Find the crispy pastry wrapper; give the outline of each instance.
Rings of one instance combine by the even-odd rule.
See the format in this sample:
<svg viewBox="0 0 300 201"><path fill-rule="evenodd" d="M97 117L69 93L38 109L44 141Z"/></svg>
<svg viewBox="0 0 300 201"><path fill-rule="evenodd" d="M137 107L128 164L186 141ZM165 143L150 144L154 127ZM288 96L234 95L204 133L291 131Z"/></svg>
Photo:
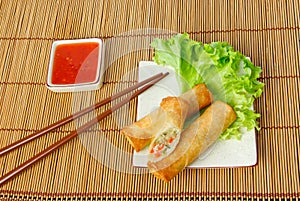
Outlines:
<svg viewBox="0 0 300 201"><path fill-rule="evenodd" d="M136 151L139 151L149 144L156 136L168 129L173 128L177 129L181 132L188 112L189 106L187 102L183 99L179 97L167 97L162 100L159 108L149 114L140 120L129 126L125 127L120 132L125 135L129 141Z"/></svg>
<svg viewBox="0 0 300 201"><path fill-rule="evenodd" d="M158 178L162 179L167 182L173 178L179 173L187 166L191 163L203 152L212 144L216 141L221 133L235 121L236 115L233 109L228 105L220 101L217 101L207 108L205 112L192 123L186 130L181 133L181 137L179 142L177 146L173 152L163 159L157 162L148 161L148 167L153 174Z"/></svg>
<svg viewBox="0 0 300 201"><path fill-rule="evenodd" d="M195 86L190 90L189 90L181 95L180 97L185 100L189 104L189 108L188 112L187 117L188 118L192 116L198 112L205 107L209 105L213 102L213 98L211 93L205 84L199 84Z"/></svg>
<svg viewBox="0 0 300 201"><path fill-rule="evenodd" d="M160 105L160 107L141 119L134 123L130 125L125 127L121 130L121 134L125 135L128 140L133 147L137 151L141 150L151 143L152 140L164 130L168 128L175 127L181 131L186 118L190 117L196 113L201 109L205 107L211 103L213 99L211 94L204 84L199 84L194 87L190 90L186 92L179 97L168 97L163 99Z"/></svg>

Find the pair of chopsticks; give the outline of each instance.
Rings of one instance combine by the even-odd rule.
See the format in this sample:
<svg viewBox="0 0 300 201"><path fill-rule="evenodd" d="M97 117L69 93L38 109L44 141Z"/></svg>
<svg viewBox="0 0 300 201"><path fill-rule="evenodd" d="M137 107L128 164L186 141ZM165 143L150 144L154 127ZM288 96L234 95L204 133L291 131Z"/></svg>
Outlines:
<svg viewBox="0 0 300 201"><path fill-rule="evenodd" d="M156 83L168 75L168 73L160 73L130 87L114 95L103 100L96 104L82 110L48 126L12 144L0 149L0 157L7 153L35 139L42 136L51 131L69 122L86 114L91 111L100 107L124 95L137 89L135 93L119 102L93 119L77 129L71 132L66 136L52 145L47 148L31 158L19 166L4 175L0 179L0 186L15 176L22 171L26 169L38 161L54 151L77 136L85 131L89 128L96 123L100 121L139 95L148 89Z"/></svg>

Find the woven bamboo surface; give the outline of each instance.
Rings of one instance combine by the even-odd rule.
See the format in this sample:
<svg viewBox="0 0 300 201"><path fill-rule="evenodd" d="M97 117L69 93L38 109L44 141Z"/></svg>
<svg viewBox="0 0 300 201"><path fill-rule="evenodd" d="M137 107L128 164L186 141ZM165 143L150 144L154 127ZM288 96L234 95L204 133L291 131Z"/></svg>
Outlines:
<svg viewBox="0 0 300 201"><path fill-rule="evenodd" d="M0 0L0 147L10 144L72 113L106 97L137 82L136 68L140 60L151 60L153 51L147 47L153 37L169 37L175 32L188 32L193 39L205 42L220 41L227 41L240 51L251 58L255 65L263 66L262 80L265 84L264 93L255 103L256 110L262 114L260 121L261 130L257 134L258 164L252 167L238 168L204 169L187 169L168 184L156 179L144 169L132 169L130 160L122 161L118 155L110 159L110 165L105 164L97 159L109 152L103 141L97 141L102 136L120 150L129 153L133 151L124 137L120 136L119 127L135 118L137 100L132 101L127 107L128 114L120 112L109 117L85 133L84 137L77 138L61 148L4 185L0 187L0 199L31 200L156 200L193 199L197 197L203 200L243 200L300 198L300 127L300 105L300 2L296 0L282 0L254 1L238 0L187 0L167 1L125 0L121 1L85 0L78 1L62 0L39 1L35 0L14 1L10 0ZM102 38L106 43L106 69L103 88L94 92L56 93L49 91L45 86L51 46L53 41L61 39L90 38L93 37ZM85 121L104 110L107 106L75 122L64 126L35 141L0 158L0 175L4 174L67 134ZM92 157L86 146L95 148L96 156ZM124 172L111 167L120 165L120 161ZM116 119L123 119L122 124Z"/></svg>

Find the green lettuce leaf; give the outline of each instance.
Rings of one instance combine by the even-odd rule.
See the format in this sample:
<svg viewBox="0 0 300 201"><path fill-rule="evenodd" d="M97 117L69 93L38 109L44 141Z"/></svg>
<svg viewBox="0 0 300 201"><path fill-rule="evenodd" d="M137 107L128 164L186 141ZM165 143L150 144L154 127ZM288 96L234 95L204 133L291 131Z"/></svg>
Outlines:
<svg viewBox="0 0 300 201"><path fill-rule="evenodd" d="M258 81L261 72L261 68L256 66L245 56L239 52L234 50L228 43L222 42L213 42L209 44L204 44L190 39L188 34L178 34L168 39L162 39L156 38L150 45L155 48L154 57L154 61L158 64L172 66L176 72L189 85L183 85L183 92L198 84L203 83L207 86L214 96L214 100L221 100L233 107L237 115L237 119L225 132L221 134L220 139L226 139L235 138L240 139L242 134L241 129L246 128L248 131L254 128L259 129L258 123L256 119L261 116L251 108L255 99L259 97L262 93L264 84Z"/></svg>

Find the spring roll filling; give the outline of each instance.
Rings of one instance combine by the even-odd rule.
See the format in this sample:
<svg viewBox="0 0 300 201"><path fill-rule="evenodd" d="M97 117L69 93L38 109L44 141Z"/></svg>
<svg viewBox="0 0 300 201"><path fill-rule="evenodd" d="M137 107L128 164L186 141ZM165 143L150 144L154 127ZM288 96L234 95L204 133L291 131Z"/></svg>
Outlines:
<svg viewBox="0 0 300 201"><path fill-rule="evenodd" d="M160 160L168 155L175 149L175 147L179 140L179 134L180 134L179 130L174 128L171 128L161 133L153 142L150 147L149 152L149 160L153 161L157 161Z"/></svg>

